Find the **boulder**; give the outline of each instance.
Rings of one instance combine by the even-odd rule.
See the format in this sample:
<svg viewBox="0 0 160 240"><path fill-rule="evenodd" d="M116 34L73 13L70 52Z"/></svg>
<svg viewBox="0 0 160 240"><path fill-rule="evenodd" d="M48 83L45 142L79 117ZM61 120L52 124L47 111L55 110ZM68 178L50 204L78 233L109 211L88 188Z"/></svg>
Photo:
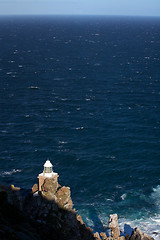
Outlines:
<svg viewBox="0 0 160 240"><path fill-rule="evenodd" d="M60 188L56 193L57 202L59 206L66 209L71 210L73 206L73 202L72 202L70 189L71 188L67 187L64 186Z"/></svg>
<svg viewBox="0 0 160 240"><path fill-rule="evenodd" d="M109 223L109 227L111 230L111 237L117 239L119 239L120 235L119 227L118 222L118 215L117 214L113 214L111 215L110 216Z"/></svg>
<svg viewBox="0 0 160 240"><path fill-rule="evenodd" d="M100 235L102 238L102 240L107 240L108 239L106 235L106 233L102 232L101 231Z"/></svg>
<svg viewBox="0 0 160 240"><path fill-rule="evenodd" d="M34 184L32 188L32 193L38 192L38 184Z"/></svg>
<svg viewBox="0 0 160 240"><path fill-rule="evenodd" d="M154 240L154 238L153 238L147 234L143 232L138 228L135 228L132 232L130 239L131 240Z"/></svg>
<svg viewBox="0 0 160 240"><path fill-rule="evenodd" d="M97 232L95 233L94 234L94 239L97 240L101 240L100 236L98 232Z"/></svg>
<svg viewBox="0 0 160 240"><path fill-rule="evenodd" d="M81 216L77 214L76 215L77 220L81 223L82 226L84 223Z"/></svg>

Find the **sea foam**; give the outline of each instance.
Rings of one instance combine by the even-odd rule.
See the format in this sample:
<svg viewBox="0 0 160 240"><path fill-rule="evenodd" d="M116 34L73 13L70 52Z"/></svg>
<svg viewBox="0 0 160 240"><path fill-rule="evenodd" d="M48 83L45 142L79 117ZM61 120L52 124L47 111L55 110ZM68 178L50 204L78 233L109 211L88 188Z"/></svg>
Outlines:
<svg viewBox="0 0 160 240"><path fill-rule="evenodd" d="M153 191L150 196L150 202L153 202L154 206L155 204L157 208L157 214L152 215L154 216L139 218L141 219L130 219L120 218L119 221L120 228L123 233L124 224L126 224L132 228L138 227L143 231L151 236L156 240L159 240L160 238L160 185L159 185L155 188L153 188Z"/></svg>

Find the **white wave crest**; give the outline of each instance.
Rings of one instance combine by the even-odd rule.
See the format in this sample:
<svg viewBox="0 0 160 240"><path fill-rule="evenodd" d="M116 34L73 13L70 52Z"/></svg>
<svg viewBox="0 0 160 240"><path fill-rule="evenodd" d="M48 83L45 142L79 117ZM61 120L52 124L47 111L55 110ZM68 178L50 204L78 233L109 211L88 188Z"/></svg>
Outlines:
<svg viewBox="0 0 160 240"><path fill-rule="evenodd" d="M74 129L79 130L80 130L84 129L83 125L82 127L78 127Z"/></svg>
<svg viewBox="0 0 160 240"><path fill-rule="evenodd" d="M127 194L125 193L121 195L121 199L124 200L125 200L125 199L127 196Z"/></svg>
<svg viewBox="0 0 160 240"><path fill-rule="evenodd" d="M69 142L65 141L60 141L57 143L62 144L67 144Z"/></svg>
<svg viewBox="0 0 160 240"><path fill-rule="evenodd" d="M156 222L156 217L155 217L151 218L145 218L133 220L125 219L123 218L122 220L120 217L119 222L119 226L122 233L131 235L131 229L133 229L137 227L141 229L144 232L151 236L156 240L159 240L160 238L160 222L157 220ZM157 216L158 217L160 221L160 216ZM125 227L126 225L127 227L127 228Z"/></svg>
<svg viewBox="0 0 160 240"><path fill-rule="evenodd" d="M10 171L4 171L0 172L0 176L3 177L11 175L22 171L23 170L17 169L13 169Z"/></svg>
<svg viewBox="0 0 160 240"><path fill-rule="evenodd" d="M157 213L155 214L151 217L144 218L132 220L130 219L119 219L119 222L120 228L122 231L123 233L123 229L124 223L131 227L132 228L138 227L144 232L148 234L154 238L155 240L159 240L160 238L160 185L159 185L155 188L153 188L153 191L150 196L150 201L154 203L157 208ZM123 194L121 197L122 198Z"/></svg>

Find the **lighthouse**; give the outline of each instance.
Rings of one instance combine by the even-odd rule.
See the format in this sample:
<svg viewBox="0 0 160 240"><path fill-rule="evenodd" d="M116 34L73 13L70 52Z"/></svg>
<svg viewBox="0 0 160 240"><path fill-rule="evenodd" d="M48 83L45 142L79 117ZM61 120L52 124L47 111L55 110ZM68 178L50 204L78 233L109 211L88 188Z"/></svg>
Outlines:
<svg viewBox="0 0 160 240"><path fill-rule="evenodd" d="M44 169L43 172L38 175L39 183L39 191L41 191L41 187L43 184L45 180L45 179L49 178L51 179L55 179L56 182L59 176L58 177L58 173L53 172L53 166L51 162L49 161L51 160L47 160L44 165Z"/></svg>

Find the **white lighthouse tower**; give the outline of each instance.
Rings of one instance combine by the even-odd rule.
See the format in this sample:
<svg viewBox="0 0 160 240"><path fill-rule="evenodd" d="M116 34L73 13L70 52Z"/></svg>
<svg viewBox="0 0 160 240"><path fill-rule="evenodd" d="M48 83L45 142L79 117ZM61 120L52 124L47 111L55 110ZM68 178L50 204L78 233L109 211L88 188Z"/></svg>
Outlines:
<svg viewBox="0 0 160 240"><path fill-rule="evenodd" d="M48 178L54 178L57 182L57 180L59 176L57 173L53 172L53 167L52 163L48 160L47 160L44 165L44 169L43 172L38 175L39 183L39 191L41 191L41 187L43 184L45 179Z"/></svg>

